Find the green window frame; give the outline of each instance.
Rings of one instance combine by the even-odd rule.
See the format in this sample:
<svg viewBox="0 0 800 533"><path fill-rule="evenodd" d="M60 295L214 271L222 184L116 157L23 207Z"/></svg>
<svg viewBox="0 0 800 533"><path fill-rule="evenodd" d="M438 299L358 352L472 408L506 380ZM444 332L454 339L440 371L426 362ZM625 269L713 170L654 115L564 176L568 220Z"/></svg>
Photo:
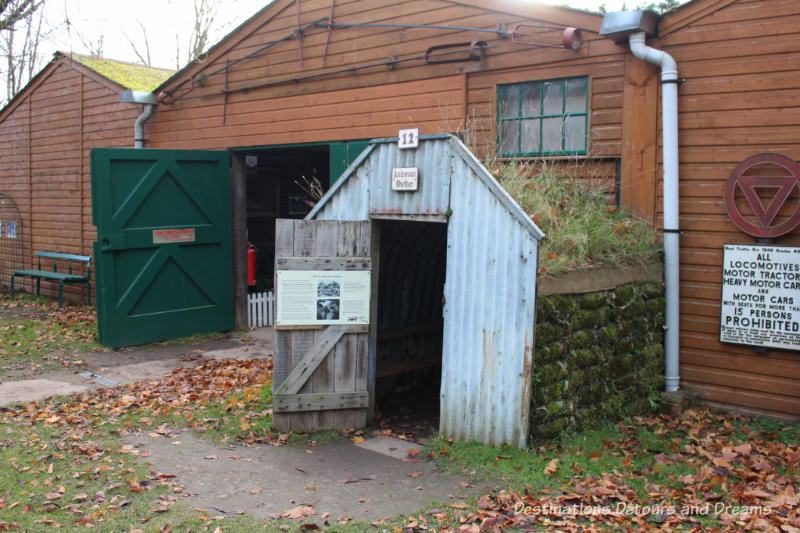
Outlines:
<svg viewBox="0 0 800 533"><path fill-rule="evenodd" d="M497 85L497 153L502 157L565 155L586 155L588 142L588 103L589 87L588 76L584 76Z"/></svg>

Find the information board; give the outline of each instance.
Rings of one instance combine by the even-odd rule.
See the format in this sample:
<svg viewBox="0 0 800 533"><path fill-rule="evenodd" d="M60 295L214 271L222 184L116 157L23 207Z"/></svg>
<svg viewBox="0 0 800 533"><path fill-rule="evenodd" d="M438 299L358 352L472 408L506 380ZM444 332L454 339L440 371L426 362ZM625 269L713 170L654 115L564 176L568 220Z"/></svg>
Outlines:
<svg viewBox="0 0 800 533"><path fill-rule="evenodd" d="M318 271L278 270L277 275L277 295L276 326L287 326L355 324L369 324L371 271Z"/></svg>
<svg viewBox="0 0 800 533"><path fill-rule="evenodd" d="M721 316L720 321L720 342L742 344L768 348L800 350L800 247L741 244L725 244L723 251Z"/></svg>

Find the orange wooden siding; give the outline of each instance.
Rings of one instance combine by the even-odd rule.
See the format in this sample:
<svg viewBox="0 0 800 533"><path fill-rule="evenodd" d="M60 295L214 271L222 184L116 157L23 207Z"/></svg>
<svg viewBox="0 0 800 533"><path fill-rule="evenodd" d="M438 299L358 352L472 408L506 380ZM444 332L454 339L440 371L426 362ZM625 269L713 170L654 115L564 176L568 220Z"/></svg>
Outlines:
<svg viewBox="0 0 800 533"><path fill-rule="evenodd" d="M779 153L800 161L800 78L796 75L800 58L800 4L794 0L699 1L688 7L702 15L683 27L666 26L670 31L655 43L676 58L680 76L687 80L679 89L680 198L681 256L681 386L697 392L707 400L783 415L800 416L800 356L797 352L771 351L763 356L746 347L719 343L722 244L756 242L730 223L722 203L723 184L736 165L749 156L763 152ZM800 245L800 231L796 230L776 242L785 245ZM661 185L659 181L657 197L659 224L661 215Z"/></svg>
<svg viewBox="0 0 800 533"><path fill-rule="evenodd" d="M602 179L601 187L612 191L616 167L612 160L620 154L624 50L595 34L602 17L558 8L515 6L516 14L476 3L438 0L375 3L367 0L335 2L334 23L391 23L460 26L496 30L499 25L510 29L519 23L573 24L584 28L584 46L578 51L521 45L495 33L422 29L369 28L309 29L302 40L302 59L297 39L289 39L250 59L243 59L297 29L296 3L282 0L269 7L213 50L202 64L185 69L165 86L176 99L171 105L160 105L149 126L150 146L162 148L221 148L291 144L395 136L400 128L417 126L421 133L459 132L482 160L495 153L497 84L584 75L590 78L589 152L598 158L583 166L585 177ZM428 65L420 57L429 46L483 40L488 45L483 61ZM300 26L331 16L331 3L327 0L309 0L301 3ZM560 31L549 30L536 37L545 44L560 44ZM391 66L377 65L391 58L408 59ZM536 20L537 15L564 19L558 22ZM225 88L237 90L224 97Z"/></svg>
<svg viewBox="0 0 800 533"><path fill-rule="evenodd" d="M92 256L92 246L96 233L91 221L91 200L89 154L91 148L104 146L117 147L133 146L133 124L140 111L138 106L119 103L119 94L123 89L111 83L99 83L96 78L72 67L69 58L49 66L6 110L0 122L0 167L0 191L12 197L21 211L24 240L25 268L36 267L33 251L54 251ZM73 299L85 298L84 286L67 286L64 292ZM42 282L42 293L50 295L57 295L57 283ZM30 280L16 281L30 288ZM0 283L5 286L9 280L4 278Z"/></svg>

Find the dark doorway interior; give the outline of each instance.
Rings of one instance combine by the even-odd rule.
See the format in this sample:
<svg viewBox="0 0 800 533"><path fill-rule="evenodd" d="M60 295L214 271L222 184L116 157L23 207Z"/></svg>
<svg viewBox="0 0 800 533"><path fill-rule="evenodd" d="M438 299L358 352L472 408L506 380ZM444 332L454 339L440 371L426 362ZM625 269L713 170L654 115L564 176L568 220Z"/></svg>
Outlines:
<svg viewBox="0 0 800 533"><path fill-rule="evenodd" d="M247 193L247 229L248 241L256 247L257 253L256 284L255 290L265 290L273 287L275 239L275 218L304 218L318 199L309 189L317 189L321 193L327 190L330 179L329 172L329 145L318 145L301 147L249 150L245 154Z"/></svg>
<svg viewBox="0 0 800 533"><path fill-rule="evenodd" d="M376 403L377 423L396 432L410 433L412 437L424 437L438 427L443 325L442 310L446 267L447 225L443 223L377 220L380 237L378 286L378 330L376 352Z"/></svg>

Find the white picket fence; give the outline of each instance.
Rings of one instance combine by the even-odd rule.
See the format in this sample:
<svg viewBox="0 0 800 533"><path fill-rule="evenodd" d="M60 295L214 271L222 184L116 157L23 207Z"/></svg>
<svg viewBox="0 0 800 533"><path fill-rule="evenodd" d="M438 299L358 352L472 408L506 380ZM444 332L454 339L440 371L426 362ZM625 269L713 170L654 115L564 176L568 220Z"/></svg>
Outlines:
<svg viewBox="0 0 800 533"><path fill-rule="evenodd" d="M257 327L271 326L274 324L275 312L275 299L273 291L253 293L248 294L248 323L250 328Z"/></svg>

